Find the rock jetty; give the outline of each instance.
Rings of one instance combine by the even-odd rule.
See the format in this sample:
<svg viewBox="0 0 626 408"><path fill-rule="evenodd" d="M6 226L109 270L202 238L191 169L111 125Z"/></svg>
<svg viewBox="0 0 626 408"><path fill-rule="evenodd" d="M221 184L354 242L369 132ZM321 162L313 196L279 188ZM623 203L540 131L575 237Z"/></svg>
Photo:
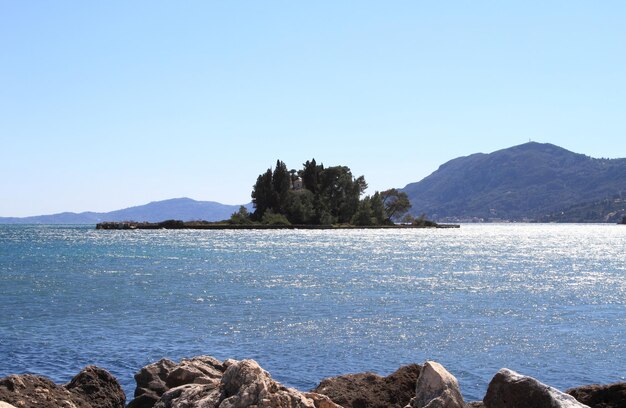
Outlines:
<svg viewBox="0 0 626 408"><path fill-rule="evenodd" d="M438 362L428 361L421 365L413 364L402 367L386 377L371 373L351 374L325 379L311 392L300 391L280 384L254 360L218 360L209 356L199 356L177 362L164 359L141 368L135 375L137 388L127 408L394 408L626 408L626 382L606 385L589 385L568 390L564 393L535 379L504 368L493 377L482 401L464 402L457 379ZM94 366L87 366L67 384L59 385L44 377L33 375L13 375L0 379L0 408L58 407L69 408L124 408L126 398L117 380L105 370Z"/></svg>

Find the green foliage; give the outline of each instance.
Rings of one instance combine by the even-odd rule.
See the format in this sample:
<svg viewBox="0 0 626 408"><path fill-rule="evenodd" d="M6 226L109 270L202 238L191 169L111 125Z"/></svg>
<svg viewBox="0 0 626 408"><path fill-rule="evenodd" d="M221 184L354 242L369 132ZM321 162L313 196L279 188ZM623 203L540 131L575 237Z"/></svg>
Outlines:
<svg viewBox="0 0 626 408"><path fill-rule="evenodd" d="M159 228L172 229L181 229L185 227L185 223L181 220L177 220L169 219L171 220L166 220L159 223L158 224Z"/></svg>
<svg viewBox="0 0 626 408"><path fill-rule="evenodd" d="M399 190L393 188L380 193L382 202L383 202L385 210L385 214L388 220L391 220L400 218L405 214L406 214L411 207L411 204L406 193L397 191Z"/></svg>
<svg viewBox="0 0 626 408"><path fill-rule="evenodd" d="M351 224L361 226L368 226L373 225L377 222L373 214L371 203L371 198L368 196L359 202L357 210L353 216L351 220Z"/></svg>
<svg viewBox="0 0 626 408"><path fill-rule="evenodd" d="M390 223L387 216L386 216L384 204L382 200L381 194L377 191L370 199L370 204L372 212L372 216L376 225L381 225Z"/></svg>
<svg viewBox="0 0 626 408"><path fill-rule="evenodd" d="M302 190L300 191L291 191L288 193L285 208L286 212L289 216L290 222L294 224L313 224L315 219L314 197L312 192L307 190Z"/></svg>
<svg viewBox="0 0 626 408"><path fill-rule="evenodd" d="M368 186L364 176L354 177L347 166L324 167L313 159L304 163L302 170L289 170L283 161L277 160L275 167L258 176L257 181L253 188L252 195L255 212L248 218L267 224L307 224L322 225L349 224L366 226L373 225L389 225L407 213L411 205L406 194L395 189L386 190L381 193L376 192L371 196L361 197ZM230 222L239 222L246 218L244 214L234 214ZM294 183L300 177L302 186L294 187ZM411 217L409 223L414 222Z"/></svg>
<svg viewBox="0 0 626 408"><path fill-rule="evenodd" d="M363 176L355 178L348 167L344 166L325 167L314 160L305 162L301 171L289 171L284 162L277 160L274 170L268 169L265 173L258 176L251 195L255 209L252 219L258 221L262 221L265 214L269 211L275 214L282 214L291 224L322 224L349 223L358 209L360 196L368 186ZM294 190L292 186L293 181L297 179L296 174L302 178L302 189Z"/></svg>
<svg viewBox="0 0 626 408"><path fill-rule="evenodd" d="M318 220L317 224L322 225L332 225L336 223L337 219L331 215L328 211L324 210L320 210L322 211L317 215L317 220Z"/></svg>
<svg viewBox="0 0 626 408"><path fill-rule="evenodd" d="M229 222L231 224L250 224L252 223L251 216L248 211L244 206L240 206L239 210L231 215Z"/></svg>
<svg viewBox="0 0 626 408"><path fill-rule="evenodd" d="M287 196L291 188L291 176L284 162L277 160L275 168L272 177L272 190L273 196L271 208L276 212L282 213L286 213Z"/></svg>
<svg viewBox="0 0 626 408"><path fill-rule="evenodd" d="M263 174L259 175L255 184L251 195L252 197L252 201L255 207L255 211L252 218L257 221L261 219L264 213L275 205L275 197L272 180L273 176L271 168Z"/></svg>
<svg viewBox="0 0 626 408"><path fill-rule="evenodd" d="M333 217L335 217L339 223L348 223L356 211L359 203L359 199L362 192L362 187L367 185L362 175L359 179L354 179L348 167L344 166L334 166L322 170L320 175L319 193L321 200L325 202L325 208L327 208Z"/></svg>
<svg viewBox="0 0 626 408"><path fill-rule="evenodd" d="M308 190L315 194L318 192L319 180L319 175L323 170L323 165L317 165L315 159L313 159L303 164L304 168L301 172L301 176L303 181L303 187Z"/></svg>
<svg viewBox="0 0 626 408"><path fill-rule="evenodd" d="M264 214L261 219L261 224L276 225L291 225L291 224L285 215L281 214L275 213L271 210L267 210Z"/></svg>
<svg viewBox="0 0 626 408"><path fill-rule="evenodd" d="M414 218L412 222L411 221L411 225L415 226L424 227L436 227L438 224L425 218L425 214L421 214L418 218Z"/></svg>

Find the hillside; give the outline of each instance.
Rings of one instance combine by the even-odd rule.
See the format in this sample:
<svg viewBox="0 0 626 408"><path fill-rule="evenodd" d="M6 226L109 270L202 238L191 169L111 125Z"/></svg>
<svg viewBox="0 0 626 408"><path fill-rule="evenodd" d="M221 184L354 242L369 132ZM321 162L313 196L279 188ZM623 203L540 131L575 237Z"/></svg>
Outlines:
<svg viewBox="0 0 626 408"><path fill-rule="evenodd" d="M607 222L606 214L602 214L601 205L594 204L609 199L618 201L626 197L626 159L597 159L571 152L555 145L531 142L487 154L480 153L454 159L440 166L438 170L419 182L408 184L402 191L406 192L413 206L412 212L417 215L425 213L427 217L436 220L532 220L570 222ZM610 211L623 211L623 206L616 209L612 204ZM584 207L594 207L584 211L573 211ZM570 219L564 215L566 211L573 215Z"/></svg>
<svg viewBox="0 0 626 408"><path fill-rule="evenodd" d="M114 221L134 221L157 222L170 219L174 219L186 221L198 220L217 221L229 218L231 214L239 209L239 205L229 205L208 201L198 201L188 198L178 198L154 202L148 204L104 213L89 212L77 213L64 213L20 218L6 217L0 217L0 224L95 224L99 222ZM251 208L250 204L246 207Z"/></svg>

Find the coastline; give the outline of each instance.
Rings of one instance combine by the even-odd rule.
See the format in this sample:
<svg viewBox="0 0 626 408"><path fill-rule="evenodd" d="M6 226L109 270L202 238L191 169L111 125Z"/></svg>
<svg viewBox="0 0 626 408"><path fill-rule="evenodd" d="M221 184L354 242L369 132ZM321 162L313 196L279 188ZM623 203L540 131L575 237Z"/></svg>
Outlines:
<svg viewBox="0 0 626 408"><path fill-rule="evenodd" d="M203 221L197 221L185 222L181 221L147 222L132 222L103 222L96 225L96 230L143 230L166 229L218 230L336 230L359 229L415 229L434 228L439 229L460 228L460 224L440 224L434 223L426 225L406 225L402 224L367 226L345 225L323 225L301 224L291 224L287 225L279 224L240 224L214 223Z"/></svg>
<svg viewBox="0 0 626 408"><path fill-rule="evenodd" d="M135 375L136 387L133 398L127 405L127 397L117 379L105 369L92 365L85 367L66 384L56 384L46 377L31 374L11 375L0 379L0 408L32 407L121 408L191 408L195 407L262 408L294 407L299 408L473 408L622 408L626 395L626 382L601 385L586 385L561 391L530 377L505 368L500 369L492 378L482 400L469 402L464 400L456 377L440 364L434 361L402 366L386 377L370 372L342 375L324 379L310 392L286 387L277 381L254 360L218 360L206 354L177 362L164 358L141 368Z"/></svg>

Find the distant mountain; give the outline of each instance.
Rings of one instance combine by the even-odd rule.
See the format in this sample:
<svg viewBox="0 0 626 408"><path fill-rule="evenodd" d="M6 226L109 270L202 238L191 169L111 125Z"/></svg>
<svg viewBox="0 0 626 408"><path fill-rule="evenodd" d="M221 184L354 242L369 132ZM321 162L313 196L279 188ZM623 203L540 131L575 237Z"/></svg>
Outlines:
<svg viewBox="0 0 626 408"><path fill-rule="evenodd" d="M626 194L626 159L597 159L571 152L555 145L531 142L487 154L480 153L454 159L444 164L436 171L419 182L408 184L402 191L406 192L413 206L412 211L415 215L424 214L433 220L529 220L569 222L608 222L624 213ZM606 217L611 212L615 213L613 217Z"/></svg>
<svg viewBox="0 0 626 408"><path fill-rule="evenodd" d="M0 224L93 224L108 221L138 221L157 222L172 219L187 221L197 220L216 221L228 219L232 213L239 209L240 205L229 205L208 201L198 201L188 198L178 198L161 201L152 202L148 204L104 213L89 212L77 213L71 213L67 212L58 214L27 217L20 218L0 217ZM247 203L246 207L251 210L253 205Z"/></svg>

